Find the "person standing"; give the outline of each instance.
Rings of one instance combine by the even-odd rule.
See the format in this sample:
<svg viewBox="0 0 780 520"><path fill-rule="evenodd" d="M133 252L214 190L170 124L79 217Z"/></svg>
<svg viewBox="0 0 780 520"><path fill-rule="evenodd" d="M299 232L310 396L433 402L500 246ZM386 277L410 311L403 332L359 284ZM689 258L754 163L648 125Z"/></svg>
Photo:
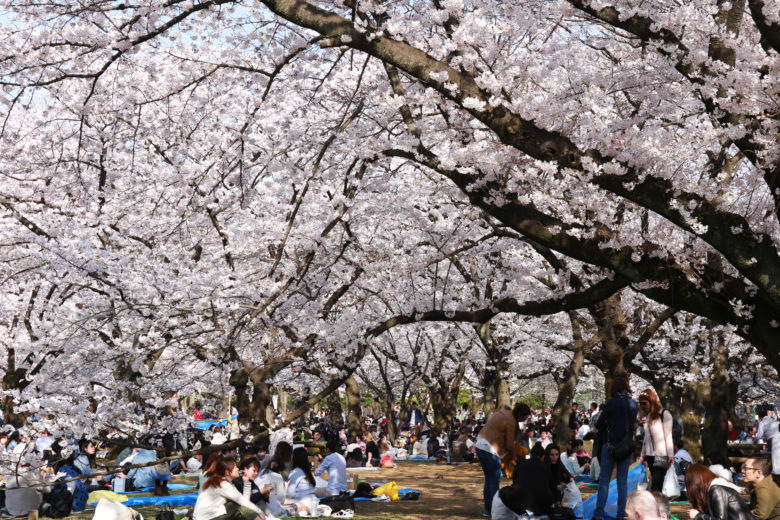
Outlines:
<svg viewBox="0 0 780 520"><path fill-rule="evenodd" d="M609 491L609 486L613 468L617 466L617 487L618 495L616 520L623 520L626 514L627 486L628 471L633 453L619 459L615 459L611 450L620 443L626 436L633 437L633 432L638 410L637 404L629 395L630 389L627 379L623 377L615 377L610 385L609 394L610 399L606 404L598 420L597 429L604 433L599 437L600 447L600 474L596 508L593 515L594 520L602 520Z"/></svg>
<svg viewBox="0 0 780 520"><path fill-rule="evenodd" d="M422 415L421 411L417 407L417 403L413 402L410 409L408 413L408 419L407 421L410 427L413 428L417 425L422 423Z"/></svg>
<svg viewBox="0 0 780 520"><path fill-rule="evenodd" d="M531 413L530 408L524 403L516 403L511 411L507 409L498 410L491 416L479 433L476 445L476 453L485 476L485 481L483 489L484 510L483 514L487 517L491 515L493 497L499 489L502 462L509 462L514 456L514 443L519 431L518 423L525 420Z"/></svg>
<svg viewBox="0 0 780 520"><path fill-rule="evenodd" d="M674 464L673 427L673 418L670 412L662 408L656 392L648 387L639 396L639 408L641 414L646 420L644 429L645 433L639 463L646 462L651 476L650 491L662 491L664 477L669 466Z"/></svg>

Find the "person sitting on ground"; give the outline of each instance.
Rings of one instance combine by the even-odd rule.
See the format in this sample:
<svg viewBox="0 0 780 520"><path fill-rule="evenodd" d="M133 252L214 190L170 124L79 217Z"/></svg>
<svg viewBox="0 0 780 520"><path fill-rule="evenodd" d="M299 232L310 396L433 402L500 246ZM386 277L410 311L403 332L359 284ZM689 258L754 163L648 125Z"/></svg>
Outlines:
<svg viewBox="0 0 780 520"><path fill-rule="evenodd" d="M562 497L564 488L574 479L566 468L561 460L561 455L560 450L556 444L549 444L545 451L544 462L548 468L551 480L551 484L556 490L556 502L560 501Z"/></svg>
<svg viewBox="0 0 780 520"><path fill-rule="evenodd" d="M25 516L32 511L38 511L43 502L43 494L50 492L50 486L40 487L29 487L30 485L41 483L40 472L34 471L27 463L21 463L17 472L5 478L6 487L5 492L5 508L10 516L14 517L19 516Z"/></svg>
<svg viewBox="0 0 780 520"><path fill-rule="evenodd" d="M427 451L424 444L419 439L416 434L412 434L410 438L410 443L412 452L412 456L418 457L427 458Z"/></svg>
<svg viewBox="0 0 780 520"><path fill-rule="evenodd" d="M365 434L363 439L366 439L366 449L365 453L366 459L366 467L378 467L381 460L379 450L376 442L372 438L371 434Z"/></svg>
<svg viewBox="0 0 780 520"><path fill-rule="evenodd" d="M254 482L258 475L260 466L259 461L251 454L244 457L239 465L240 477L234 478L232 482L236 488L244 497L249 499L253 503L265 511L265 505L268 501L268 496L273 489L274 485L266 484L261 488Z"/></svg>
<svg viewBox="0 0 780 520"><path fill-rule="evenodd" d="M341 446L338 440L332 440L327 443L325 450L326 456L315 470L314 475L319 477L327 470L328 476L326 489L327 495L337 495L347 490L346 483L346 461L339 451Z"/></svg>
<svg viewBox="0 0 780 520"><path fill-rule="evenodd" d="M592 459L591 455L586 451L584 445L584 441L578 439L573 442L574 451L574 455L576 456L578 464L581 466L589 465Z"/></svg>
<svg viewBox="0 0 780 520"><path fill-rule="evenodd" d="M658 513L661 519L662 520L679 520L671 515L671 508L669 498L661 492L655 491L649 491L655 499L658 509Z"/></svg>
<svg viewBox="0 0 780 520"><path fill-rule="evenodd" d="M727 480L730 482L734 483L734 476L731 470L729 461L723 453L714 451L707 456L707 460L709 464L709 469L718 476Z"/></svg>
<svg viewBox="0 0 780 520"><path fill-rule="evenodd" d="M62 493L63 488L70 492L72 497L71 512L80 512L85 510L89 493L87 486L82 480L71 480L81 475L81 472L73 465L74 455L70 455L69 457L55 461L53 465L54 473L55 477L59 480L70 480L66 483L58 482L52 486L52 493Z"/></svg>
<svg viewBox="0 0 780 520"><path fill-rule="evenodd" d="M750 486L750 503L751 513L759 520L780 520L780 490L772 478L772 466L771 461L767 455L758 455L748 458L742 467L744 482Z"/></svg>
<svg viewBox="0 0 780 520"><path fill-rule="evenodd" d="M263 489L267 485L271 485L272 489L269 494L265 512L273 515L276 517L284 517L288 516L288 510L281 504L284 502L286 494L285 487L285 481L280 472L285 469L285 464L278 459L273 459L255 480L255 483L259 489Z"/></svg>
<svg viewBox="0 0 780 520"><path fill-rule="evenodd" d="M698 464L693 464L685 473L686 494L692 507L688 512L690 520L754 520L748 507L739 496L739 488L732 483L716 475L705 466Z"/></svg>
<svg viewBox="0 0 780 520"><path fill-rule="evenodd" d="M216 461L198 497L193 512L193 520L210 520L218 518L222 520L264 520L265 516L263 511L238 491L232 483L234 479L239 477L239 470L234 460L221 457Z"/></svg>
<svg viewBox="0 0 780 520"><path fill-rule="evenodd" d="M664 519L661 513L658 502L656 499L655 493L644 490L632 492L628 497L626 504L626 520L670 520L668 518Z"/></svg>
<svg viewBox="0 0 780 520"><path fill-rule="evenodd" d="M186 470L188 473L192 473L202 468L203 454L196 454L187 459L186 464Z"/></svg>
<svg viewBox="0 0 780 520"><path fill-rule="evenodd" d="M426 444L427 457L432 458L436 457L440 449L440 443L438 438L438 434L435 430L431 430L427 445Z"/></svg>
<svg viewBox="0 0 780 520"><path fill-rule="evenodd" d="M263 471L269 466L272 461L276 461L281 469L280 473L284 480L287 479L292 468L292 451L293 453L292 445L286 441L281 441L276 444L273 456L266 458L263 465L261 465L261 471Z"/></svg>
<svg viewBox="0 0 780 520"><path fill-rule="evenodd" d="M684 474L688 467L694 463L694 462L689 452L682 448L679 444L675 442L674 447L675 453L674 457L675 465L675 470L678 476L684 478Z"/></svg>
<svg viewBox="0 0 780 520"><path fill-rule="evenodd" d="M80 471L82 475L88 475L96 473L95 464L95 445L93 441L86 439L79 440L79 454L74 460L73 465ZM92 477L85 482L90 492L95 490L102 489L100 482L103 477Z"/></svg>
<svg viewBox="0 0 780 520"><path fill-rule="evenodd" d="M359 449L360 447L354 435L350 435L348 438L348 442L347 447L346 449L347 453L352 453L356 448ZM362 449L361 452L362 454Z"/></svg>
<svg viewBox="0 0 780 520"><path fill-rule="evenodd" d="M453 444L452 453L452 462L472 462L474 459L474 455L469 450L467 442L469 439L469 435L463 432Z"/></svg>
<svg viewBox="0 0 780 520"><path fill-rule="evenodd" d="M524 516L529 509L536 516L549 514L557 494L557 489L553 484L549 470L541 458L545 455L545 451L539 443L531 448L530 459L522 459L518 461L513 473L511 485L503 488L494 496L491 513L493 520L513 520L516 514Z"/></svg>
<svg viewBox="0 0 780 520"><path fill-rule="evenodd" d="M566 451L561 456L561 460L568 471L573 476L577 476L588 473L590 468L589 462L581 466L577 456L574 451L573 446L574 441L566 441Z"/></svg>
<svg viewBox="0 0 780 520"><path fill-rule="evenodd" d="M295 506L293 515L303 513L310 514L310 509L311 499L316 497L315 487L316 483L315 479L311 471L311 463L309 462L308 453L305 448L300 447L293 450L292 463L292 470L289 475L286 496L286 502Z"/></svg>
<svg viewBox="0 0 780 520"><path fill-rule="evenodd" d="M346 464L346 467L351 468L359 467L363 467L363 461L362 452L359 447L358 447L349 452L345 460Z"/></svg>

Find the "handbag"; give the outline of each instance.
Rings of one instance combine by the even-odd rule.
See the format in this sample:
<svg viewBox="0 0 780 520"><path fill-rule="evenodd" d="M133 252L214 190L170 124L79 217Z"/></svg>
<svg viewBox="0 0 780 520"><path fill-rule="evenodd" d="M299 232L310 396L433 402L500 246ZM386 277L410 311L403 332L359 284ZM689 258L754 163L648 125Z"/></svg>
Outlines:
<svg viewBox="0 0 780 520"><path fill-rule="evenodd" d="M174 520L174 513L171 509L169 503L165 502L161 504L161 510L157 514L155 518L157 520Z"/></svg>
<svg viewBox="0 0 780 520"><path fill-rule="evenodd" d="M633 429L631 424L629 424L628 409L628 404L624 409L626 425L626 431L620 442L615 445L610 446L610 453L615 461L620 461L630 456L634 453L636 446L631 431Z"/></svg>
<svg viewBox="0 0 780 520"><path fill-rule="evenodd" d="M652 467L666 470L670 467L668 459L668 456L654 456ZM653 453L655 453L655 448L654 441L652 435L649 430L649 423L648 426L648 431L647 433L650 437L650 441L653 447ZM661 413L661 419L663 422L663 412L668 410L663 409Z"/></svg>

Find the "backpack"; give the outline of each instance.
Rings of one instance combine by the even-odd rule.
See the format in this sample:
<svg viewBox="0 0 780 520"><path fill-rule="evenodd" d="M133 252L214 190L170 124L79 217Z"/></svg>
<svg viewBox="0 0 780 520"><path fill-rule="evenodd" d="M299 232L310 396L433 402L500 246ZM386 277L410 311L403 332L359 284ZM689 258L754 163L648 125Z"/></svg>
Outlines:
<svg viewBox="0 0 780 520"><path fill-rule="evenodd" d="M672 432L673 442L677 443L678 445L681 444L683 433L683 429L681 424L674 415L667 409L663 409L661 413L665 411L669 412L673 420L673 425Z"/></svg>

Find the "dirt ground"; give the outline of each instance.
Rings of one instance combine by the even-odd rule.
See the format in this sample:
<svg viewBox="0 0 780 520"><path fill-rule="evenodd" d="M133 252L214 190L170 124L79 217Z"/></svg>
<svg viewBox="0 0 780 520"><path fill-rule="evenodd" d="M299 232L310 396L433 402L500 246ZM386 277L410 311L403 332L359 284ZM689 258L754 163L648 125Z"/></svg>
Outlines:
<svg viewBox="0 0 780 520"><path fill-rule="evenodd" d="M359 473L360 478L373 483L380 482L395 481L399 488L413 488L422 491L420 500L389 502L356 502L355 518L367 520L410 520L447 519L457 520L482 518L482 497L483 475L479 464L451 465L423 462L399 462L397 468ZM681 520L687 520L688 504L672 503L672 514ZM154 520L158 508L152 507L137 508L146 520ZM580 485L584 500L596 492L596 487L592 485ZM89 511L68 518L84 520L92 517L93 513ZM506 485L509 481L503 480L501 486Z"/></svg>

